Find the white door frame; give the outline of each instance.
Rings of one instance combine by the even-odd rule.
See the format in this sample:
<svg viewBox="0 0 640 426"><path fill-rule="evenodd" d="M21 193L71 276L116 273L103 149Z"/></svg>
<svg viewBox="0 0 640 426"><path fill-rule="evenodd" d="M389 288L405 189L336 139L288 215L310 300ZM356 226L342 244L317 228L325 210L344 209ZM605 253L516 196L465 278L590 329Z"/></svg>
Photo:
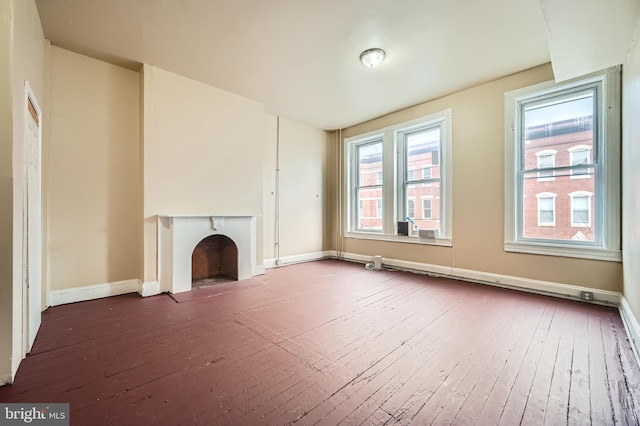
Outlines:
<svg viewBox="0 0 640 426"><path fill-rule="evenodd" d="M23 227L23 320L22 332L23 342L23 356L30 352L40 325L42 306L42 222L42 178L41 161L42 139L42 112L35 95L28 81L25 81L24 136L24 172ZM35 121L37 126L37 137L34 148L30 146L30 139L32 132L30 121ZM33 108L37 119L33 120L29 105ZM35 166L35 170L31 169ZM37 209L34 213L33 209Z"/></svg>

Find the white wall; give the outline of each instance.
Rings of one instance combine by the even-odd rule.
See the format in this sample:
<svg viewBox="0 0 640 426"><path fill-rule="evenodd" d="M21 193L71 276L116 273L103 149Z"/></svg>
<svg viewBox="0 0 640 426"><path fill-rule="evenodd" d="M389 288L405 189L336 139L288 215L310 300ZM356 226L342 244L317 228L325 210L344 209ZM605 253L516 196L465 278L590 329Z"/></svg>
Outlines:
<svg viewBox="0 0 640 426"><path fill-rule="evenodd" d="M12 367L11 363L13 326L12 322L13 298L13 237L13 186L12 163L13 142L12 133L11 60L10 61L11 42L12 2L2 1L0 5L0 379L0 385L12 380Z"/></svg>

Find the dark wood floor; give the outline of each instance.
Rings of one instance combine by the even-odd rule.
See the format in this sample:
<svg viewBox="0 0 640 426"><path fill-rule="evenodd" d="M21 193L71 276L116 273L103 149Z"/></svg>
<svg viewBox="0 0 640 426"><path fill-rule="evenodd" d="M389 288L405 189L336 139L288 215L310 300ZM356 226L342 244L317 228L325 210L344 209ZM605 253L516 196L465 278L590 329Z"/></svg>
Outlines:
<svg viewBox="0 0 640 426"><path fill-rule="evenodd" d="M128 295L50 308L43 315L43 323L31 355L23 361L13 385L0 388L0 402L70 402L72 425L161 425L364 424L547 425L575 424L580 425L639 424L640 373L616 309L402 272L366 271L362 265L330 260L268 270L267 275L238 283L223 284L172 297L166 295L144 298Z"/></svg>

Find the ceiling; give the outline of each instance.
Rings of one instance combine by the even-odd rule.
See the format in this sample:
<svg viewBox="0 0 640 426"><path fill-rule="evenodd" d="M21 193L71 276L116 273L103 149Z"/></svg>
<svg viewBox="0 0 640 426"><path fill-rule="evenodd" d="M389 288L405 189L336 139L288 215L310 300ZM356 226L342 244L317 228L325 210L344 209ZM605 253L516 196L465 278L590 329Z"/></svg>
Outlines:
<svg viewBox="0 0 640 426"><path fill-rule="evenodd" d="M346 127L550 61L549 36L541 2L563 4L558 0L223 0L36 0L45 35L54 45L131 68L147 63L264 103L266 111L328 130ZM366 68L358 60L360 52L373 46L386 49L387 58L377 69Z"/></svg>

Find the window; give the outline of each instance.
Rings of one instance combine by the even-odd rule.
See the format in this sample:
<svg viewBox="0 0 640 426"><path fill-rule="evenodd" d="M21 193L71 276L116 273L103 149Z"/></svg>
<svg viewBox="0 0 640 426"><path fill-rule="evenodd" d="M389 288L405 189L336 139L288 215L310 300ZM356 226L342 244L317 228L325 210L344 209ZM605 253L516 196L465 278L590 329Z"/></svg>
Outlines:
<svg viewBox="0 0 640 426"><path fill-rule="evenodd" d="M556 194L548 193L537 194L538 204L538 226L555 226L555 198Z"/></svg>
<svg viewBox="0 0 640 426"><path fill-rule="evenodd" d="M535 153L537 160L538 176L537 174L539 180L553 180L554 178L555 157L556 151L554 150L546 150Z"/></svg>
<svg viewBox="0 0 640 426"><path fill-rule="evenodd" d="M432 167L423 167L422 170L422 179L429 179L432 177L431 168Z"/></svg>
<svg viewBox="0 0 640 426"><path fill-rule="evenodd" d="M580 178L590 178L590 163L591 165L590 156L590 146L580 145L582 146L578 146L572 147L568 149L570 156L570 162L571 166L576 166L571 169L571 176L573 179Z"/></svg>
<svg viewBox="0 0 640 426"><path fill-rule="evenodd" d="M571 198L571 227L590 227L591 223L591 204L592 194L584 191L578 191L569 194ZM583 235L584 231L582 231Z"/></svg>
<svg viewBox="0 0 640 426"><path fill-rule="evenodd" d="M451 160L448 155L451 151L451 111L447 110L424 118L385 128L375 132L346 139L345 144L347 175L346 202L347 238L370 238L395 241L417 242L427 244L451 245ZM436 230L436 240L421 240L417 237L397 236L397 222L408 217L414 219L419 229ZM360 212L359 201L368 197L380 199L376 221L368 220L366 212ZM375 169L381 179L374 183L360 182L357 177L362 171ZM422 217L416 217L415 199L421 199ZM424 199L429 199L427 206Z"/></svg>
<svg viewBox="0 0 640 426"><path fill-rule="evenodd" d="M423 206L423 218L426 219L431 219L432 217L432 200L430 199L424 199L422 200Z"/></svg>
<svg viewBox="0 0 640 426"><path fill-rule="evenodd" d="M407 216L413 219L414 217L415 219L415 201L410 199L410 200L407 201Z"/></svg>
<svg viewBox="0 0 640 426"><path fill-rule="evenodd" d="M619 117L620 91L619 68L612 68L603 73L560 84L549 82L507 93L505 97L506 128L505 133L506 172L505 185L505 250L509 251L621 261L619 219L620 167L619 162L620 138Z"/></svg>
<svg viewBox="0 0 640 426"><path fill-rule="evenodd" d="M403 166L407 172L406 178L400 173L399 178L403 183L400 190L405 199L410 197L431 198L439 197L441 192L441 178L435 174L417 176L417 173L410 173L417 168L423 170L431 165L433 152L438 150L441 143L441 124L423 126L413 129L401 130L397 132L398 150L403 153L402 163L399 168ZM435 229L439 236L441 228L441 212L432 210L431 200L423 200L423 207L422 218L415 221L419 229Z"/></svg>
<svg viewBox="0 0 640 426"><path fill-rule="evenodd" d="M359 206L357 215L355 218L354 227L361 230L378 231L382 230L381 212L382 198L382 140L374 140L372 141L367 141L354 147L355 160L357 167L354 172L358 179L354 186L353 201Z"/></svg>

